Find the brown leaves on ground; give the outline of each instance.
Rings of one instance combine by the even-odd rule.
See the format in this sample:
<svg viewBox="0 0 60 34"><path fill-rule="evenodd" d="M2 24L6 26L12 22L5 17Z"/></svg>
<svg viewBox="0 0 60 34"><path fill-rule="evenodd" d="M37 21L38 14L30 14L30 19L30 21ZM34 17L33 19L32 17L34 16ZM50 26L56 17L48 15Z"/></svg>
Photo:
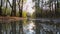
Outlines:
<svg viewBox="0 0 60 34"><path fill-rule="evenodd" d="M9 20L17 21L20 20L24 20L26 18L20 17L13 17L7 16L3 17L5 16L0 16L0 21L3 20L3 21L6 20L4 21Z"/></svg>

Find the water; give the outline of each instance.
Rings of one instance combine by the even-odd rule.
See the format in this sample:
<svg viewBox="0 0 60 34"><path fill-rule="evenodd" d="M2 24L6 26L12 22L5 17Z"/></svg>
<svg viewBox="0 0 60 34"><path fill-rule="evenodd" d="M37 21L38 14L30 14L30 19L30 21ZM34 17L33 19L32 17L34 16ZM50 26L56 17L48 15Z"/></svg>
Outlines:
<svg viewBox="0 0 60 34"><path fill-rule="evenodd" d="M2 21L2 23L0 20L0 33L3 34L60 34L60 24L59 23L55 23L48 21L50 22L43 22L39 20L30 20L32 19L28 20L27 19L25 20L13 21L5 21L7 22Z"/></svg>

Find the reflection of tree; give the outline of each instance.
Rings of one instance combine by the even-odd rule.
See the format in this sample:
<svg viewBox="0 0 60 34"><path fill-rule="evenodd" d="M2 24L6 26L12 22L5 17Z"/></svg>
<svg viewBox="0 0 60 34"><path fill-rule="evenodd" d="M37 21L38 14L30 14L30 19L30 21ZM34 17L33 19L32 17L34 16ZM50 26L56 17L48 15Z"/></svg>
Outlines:
<svg viewBox="0 0 60 34"><path fill-rule="evenodd" d="M11 22L12 34L16 34L16 22L14 21L12 22Z"/></svg>
<svg viewBox="0 0 60 34"><path fill-rule="evenodd" d="M19 34L23 34L23 24L22 20L20 21L19 22Z"/></svg>
<svg viewBox="0 0 60 34"><path fill-rule="evenodd" d="M2 34L2 23L0 23L0 34Z"/></svg>

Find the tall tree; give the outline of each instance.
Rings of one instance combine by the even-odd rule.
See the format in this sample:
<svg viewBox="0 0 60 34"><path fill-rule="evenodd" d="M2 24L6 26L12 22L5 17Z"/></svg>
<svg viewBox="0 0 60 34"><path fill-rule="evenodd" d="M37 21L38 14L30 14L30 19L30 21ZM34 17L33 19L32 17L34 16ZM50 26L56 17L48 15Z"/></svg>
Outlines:
<svg viewBox="0 0 60 34"><path fill-rule="evenodd" d="M48 18L50 15L50 18L54 17L55 18L56 6L56 0L48 0L46 4L47 5L49 5L50 10L49 8L50 13L49 11L49 15ZM52 5L55 5L55 12L54 10L54 6Z"/></svg>
<svg viewBox="0 0 60 34"><path fill-rule="evenodd" d="M6 1L9 3L9 4L12 9L12 6L9 0Z"/></svg>
<svg viewBox="0 0 60 34"><path fill-rule="evenodd" d="M0 12L1 17L2 15L2 0L1 1Z"/></svg>
<svg viewBox="0 0 60 34"><path fill-rule="evenodd" d="M7 6L8 6L7 1L8 0L6 0L6 7L4 13L5 13L4 16L7 16L6 12L8 7Z"/></svg>
<svg viewBox="0 0 60 34"><path fill-rule="evenodd" d="M22 14L21 11L22 13L21 9L22 11L21 6L21 0L18 1L19 11L19 16L22 17Z"/></svg>
<svg viewBox="0 0 60 34"><path fill-rule="evenodd" d="M12 9L11 16L16 16L16 0L12 0Z"/></svg>
<svg viewBox="0 0 60 34"><path fill-rule="evenodd" d="M22 17L23 5L23 0L21 2L22 2L22 6L21 4L20 2L19 8L19 16Z"/></svg>
<svg viewBox="0 0 60 34"><path fill-rule="evenodd" d="M50 12L53 11L53 9L55 9L54 14L55 17L57 17L58 14L59 14L58 8L59 8L59 2L60 0L49 0L48 2L50 3L47 3L49 5L50 8ZM55 8L52 7L54 1ZM51 7L52 7L52 8ZM53 9L52 8L53 8ZM52 9L52 10L51 9Z"/></svg>
<svg viewBox="0 0 60 34"><path fill-rule="evenodd" d="M40 0L36 0L35 5L36 10L35 8L36 16L36 18L38 18L40 14L39 13L39 6Z"/></svg>
<svg viewBox="0 0 60 34"><path fill-rule="evenodd" d="M59 8L59 2L60 0L56 0L54 1L55 3L55 17L59 17L60 15L59 16L60 12L59 14L60 11L58 10Z"/></svg>

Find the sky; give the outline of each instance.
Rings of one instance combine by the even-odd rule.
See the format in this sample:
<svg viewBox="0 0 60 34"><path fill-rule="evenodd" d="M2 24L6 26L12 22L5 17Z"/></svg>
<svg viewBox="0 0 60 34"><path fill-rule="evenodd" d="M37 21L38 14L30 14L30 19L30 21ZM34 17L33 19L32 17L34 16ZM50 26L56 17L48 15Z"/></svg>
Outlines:
<svg viewBox="0 0 60 34"><path fill-rule="evenodd" d="M35 4L35 3L31 1L33 0L26 0L28 1L24 4L23 9L24 10L30 13L31 15L34 11L34 9L32 8Z"/></svg>

